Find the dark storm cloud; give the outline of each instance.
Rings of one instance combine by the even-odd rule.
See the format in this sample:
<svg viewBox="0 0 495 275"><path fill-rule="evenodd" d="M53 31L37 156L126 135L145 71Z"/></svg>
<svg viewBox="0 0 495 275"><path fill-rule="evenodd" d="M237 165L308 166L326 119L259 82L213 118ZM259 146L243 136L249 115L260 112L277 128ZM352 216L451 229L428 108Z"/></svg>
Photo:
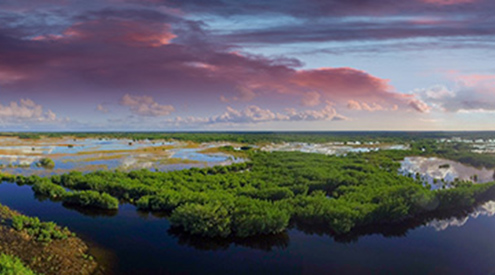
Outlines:
<svg viewBox="0 0 495 275"><path fill-rule="evenodd" d="M495 32L495 22L491 13L495 8L495 2L486 0L418 0L404 1L382 0L333 0L328 1L314 0L261 1L197 0L187 1L169 0L145 1L150 5L157 5L164 4L181 9L189 13L209 16L213 15L228 18L236 17L265 18L282 15L298 19L289 23L285 22L268 26L248 24L243 27L236 28L227 32L220 30L218 38L229 43L245 43L270 44L337 41L369 41L395 39L422 38L493 36Z"/></svg>
<svg viewBox="0 0 495 275"><path fill-rule="evenodd" d="M283 14L303 18L310 18L330 16L373 16L414 14L418 13L425 14L436 14L463 13L467 12L489 14L487 8L494 7L495 4L488 0L412 0L408 1L386 0L287 0L282 2L274 0L254 0L250 1L234 0L191 0L187 1L177 0L150 0L145 2L149 4L163 4L178 8L190 12L213 14L224 16L249 15L272 14Z"/></svg>
<svg viewBox="0 0 495 275"><path fill-rule="evenodd" d="M192 42L200 43L207 39L217 39L229 44L248 43L266 43L270 44L283 43L341 41L357 41L418 38L493 36L495 21L491 14L495 7L495 2L486 0L421 0L403 1L381 0L334 0L327 1L319 0L255 1L211 0L154 0L136 1L130 0L108 1L98 1L90 0L82 2L68 0L62 1L53 0L48 4L44 1L7 1L0 3L0 22L17 22L18 31L28 34L53 32L76 22L97 19L123 19L135 21L173 23L176 33L181 32L180 39L188 39ZM269 26L250 24L251 19L246 19L246 24L229 31L218 29L213 30L219 36L205 35L199 39L188 32L203 32L208 26L202 21L184 19L195 15L218 16L228 18L232 17L271 18L275 15L284 15L298 19L290 23L282 23Z"/></svg>
<svg viewBox="0 0 495 275"><path fill-rule="evenodd" d="M386 20L386 22L333 22L278 26L279 27L250 30L237 30L231 33L219 36L226 41L233 43L267 43L271 44L288 43L341 41L369 41L395 39L422 38L458 37L475 36L491 36L495 35L495 21L485 22L474 22L466 20L462 21L445 21L441 20L435 21L395 20Z"/></svg>

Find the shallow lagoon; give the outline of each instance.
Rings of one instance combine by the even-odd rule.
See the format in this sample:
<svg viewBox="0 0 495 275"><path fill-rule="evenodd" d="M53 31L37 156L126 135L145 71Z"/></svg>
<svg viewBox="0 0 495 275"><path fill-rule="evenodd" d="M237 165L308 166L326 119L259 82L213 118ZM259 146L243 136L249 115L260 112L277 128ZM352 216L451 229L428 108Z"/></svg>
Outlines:
<svg viewBox="0 0 495 275"><path fill-rule="evenodd" d="M345 143L341 142L321 143L310 143L292 142L287 143L283 143L271 144L263 146L260 150L269 151L296 151L310 153L317 153L329 155L345 155L349 153L364 153L373 151L384 150L405 150L409 148L407 145L397 144L381 144L377 142L364 143L356 142Z"/></svg>
<svg viewBox="0 0 495 275"><path fill-rule="evenodd" d="M0 137L0 165L4 168L1 170L8 173L28 175L33 174L44 175L65 173L74 170L85 172L100 170L112 170L117 169L126 171L140 169L147 169L155 171L165 171L195 167L200 167L229 164L235 162L244 161L222 153L202 153L203 150L224 145L215 143L196 144L181 142L156 141L144 140L136 141L125 139L97 139L51 138L36 140L28 140L6 137ZM45 169L35 165L41 158L51 158L55 163L55 169Z"/></svg>

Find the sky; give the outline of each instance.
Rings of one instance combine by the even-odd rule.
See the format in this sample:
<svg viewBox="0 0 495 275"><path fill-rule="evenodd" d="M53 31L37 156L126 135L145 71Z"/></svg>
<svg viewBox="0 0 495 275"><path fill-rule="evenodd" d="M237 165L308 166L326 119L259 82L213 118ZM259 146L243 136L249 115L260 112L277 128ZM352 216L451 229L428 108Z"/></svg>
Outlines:
<svg viewBox="0 0 495 275"><path fill-rule="evenodd" d="M495 130L495 0L413 0L405 1L383 0L155 0L0 0L0 131L265 131L288 130L304 131L379 130Z"/></svg>

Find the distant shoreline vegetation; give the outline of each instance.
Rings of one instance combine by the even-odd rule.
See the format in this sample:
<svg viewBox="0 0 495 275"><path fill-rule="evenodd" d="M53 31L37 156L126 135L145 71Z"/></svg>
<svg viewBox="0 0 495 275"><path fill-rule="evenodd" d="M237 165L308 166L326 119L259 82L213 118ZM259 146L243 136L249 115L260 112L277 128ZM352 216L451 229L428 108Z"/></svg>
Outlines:
<svg viewBox="0 0 495 275"><path fill-rule="evenodd" d="M151 140L161 139L170 140L179 140L197 142L204 142L227 141L243 143L284 142L303 142L320 143L336 141L360 140L365 142L368 141L387 141L391 142L398 141L426 140L455 137L471 139L491 139L495 137L495 131L473 131L469 132L463 131L369 131L312 131L308 132L300 131L262 131L258 132L0 132L0 136L11 137L17 137L23 139L34 139L66 137L85 138L125 138L135 140L142 140L146 139Z"/></svg>

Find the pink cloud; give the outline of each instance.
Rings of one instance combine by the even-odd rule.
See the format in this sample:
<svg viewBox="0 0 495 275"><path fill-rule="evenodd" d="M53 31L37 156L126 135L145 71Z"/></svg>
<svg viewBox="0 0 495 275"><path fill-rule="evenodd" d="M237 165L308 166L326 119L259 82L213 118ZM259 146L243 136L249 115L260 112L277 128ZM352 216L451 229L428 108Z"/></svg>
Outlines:
<svg viewBox="0 0 495 275"><path fill-rule="evenodd" d="M443 19L438 18L426 17L418 17L420 18L416 18L409 21L410 22L417 25L438 25L442 24L449 23L449 22Z"/></svg>
<svg viewBox="0 0 495 275"><path fill-rule="evenodd" d="M6 61L0 65L0 82L6 82L11 90L33 92L43 90L65 95L67 91L91 93L98 96L101 91L114 93L117 98L136 89L155 92L149 96L157 97L163 94L169 94L168 100L179 99L195 100L198 104L213 103L219 99L224 102L247 102L258 100L282 107L277 101L281 95L288 100L297 101L303 106L310 107L329 101L335 102L337 108L347 106L349 100L357 99L371 105L365 106L367 110L382 109L419 110L409 103L415 96L400 94L390 85L388 80L354 68L297 69L302 65L298 59L274 58L231 51L223 45L207 42L200 43L204 31L200 29L172 30L171 23L149 23L145 21L135 21L107 16L108 17L78 22L62 33L60 39L19 40L12 46L0 51L0 59ZM158 111L145 104L130 110L137 114L153 116L170 114L174 108L170 105ZM137 111L148 106L151 111Z"/></svg>
<svg viewBox="0 0 495 275"><path fill-rule="evenodd" d="M383 93L389 89L388 80L381 79L373 76L363 71L352 68L318 68L320 69L308 70L303 70L297 71L292 81L294 83L299 86L315 88L325 92L344 90L344 93L352 93L352 95L364 95L372 92ZM332 87L328 85L332 83Z"/></svg>
<svg viewBox="0 0 495 275"><path fill-rule="evenodd" d="M102 104L98 104L96 107L96 110L103 113L108 113L109 111L109 109Z"/></svg>
<svg viewBox="0 0 495 275"><path fill-rule="evenodd" d="M438 5L456 5L461 4L474 3L478 1L479 0L422 0L424 3Z"/></svg>
<svg viewBox="0 0 495 275"><path fill-rule="evenodd" d="M23 79L24 77L24 75L20 72L12 71L5 67L3 71L0 63L0 84L6 84L19 81Z"/></svg>
<svg viewBox="0 0 495 275"><path fill-rule="evenodd" d="M254 92L250 89L244 87L240 87L239 89L238 87L238 95L231 98L227 98L226 96L222 95L220 97L220 101L227 103L234 101L238 101L247 102L251 101L256 97L256 93Z"/></svg>
<svg viewBox="0 0 495 275"><path fill-rule="evenodd" d="M160 23L146 24L143 22L119 19L100 19L91 21L77 23L67 29L61 34L51 34L38 36L32 39L36 41L49 40L59 40L62 42L69 42L70 40L97 41L105 43L109 43L126 44L132 46L144 46L157 47L170 44L171 40L178 37L171 32L171 25L167 23Z"/></svg>
<svg viewBox="0 0 495 275"><path fill-rule="evenodd" d="M320 93L314 91L303 94L301 101L302 105L310 107L318 105L321 103L321 97Z"/></svg>
<svg viewBox="0 0 495 275"><path fill-rule="evenodd" d="M295 70L279 78L270 79L271 82L265 83L266 86L280 93L299 95L304 106L314 106L319 104L323 100L329 100L339 105L349 107L349 102L358 97L361 102L351 102L352 107L356 109L362 109L370 111L387 110L396 110L400 108L406 110L411 108L418 111L421 110L410 105L411 100L418 100L413 96L396 92L387 79L376 77L364 71L351 68L322 68L310 70ZM263 87L263 83L259 83L257 87Z"/></svg>
<svg viewBox="0 0 495 275"><path fill-rule="evenodd" d="M362 110L361 104L357 101L353 100L349 100L348 103L347 108L351 110Z"/></svg>
<svg viewBox="0 0 495 275"><path fill-rule="evenodd" d="M464 85L469 86L486 86L490 87L491 86L495 86L495 75L491 75L473 74L471 75L459 75L456 77L458 81L463 83Z"/></svg>
<svg viewBox="0 0 495 275"><path fill-rule="evenodd" d="M425 113L430 111L431 109L431 107L426 103L420 100L416 99L413 99L409 101L409 106L410 106L414 109L420 112Z"/></svg>

